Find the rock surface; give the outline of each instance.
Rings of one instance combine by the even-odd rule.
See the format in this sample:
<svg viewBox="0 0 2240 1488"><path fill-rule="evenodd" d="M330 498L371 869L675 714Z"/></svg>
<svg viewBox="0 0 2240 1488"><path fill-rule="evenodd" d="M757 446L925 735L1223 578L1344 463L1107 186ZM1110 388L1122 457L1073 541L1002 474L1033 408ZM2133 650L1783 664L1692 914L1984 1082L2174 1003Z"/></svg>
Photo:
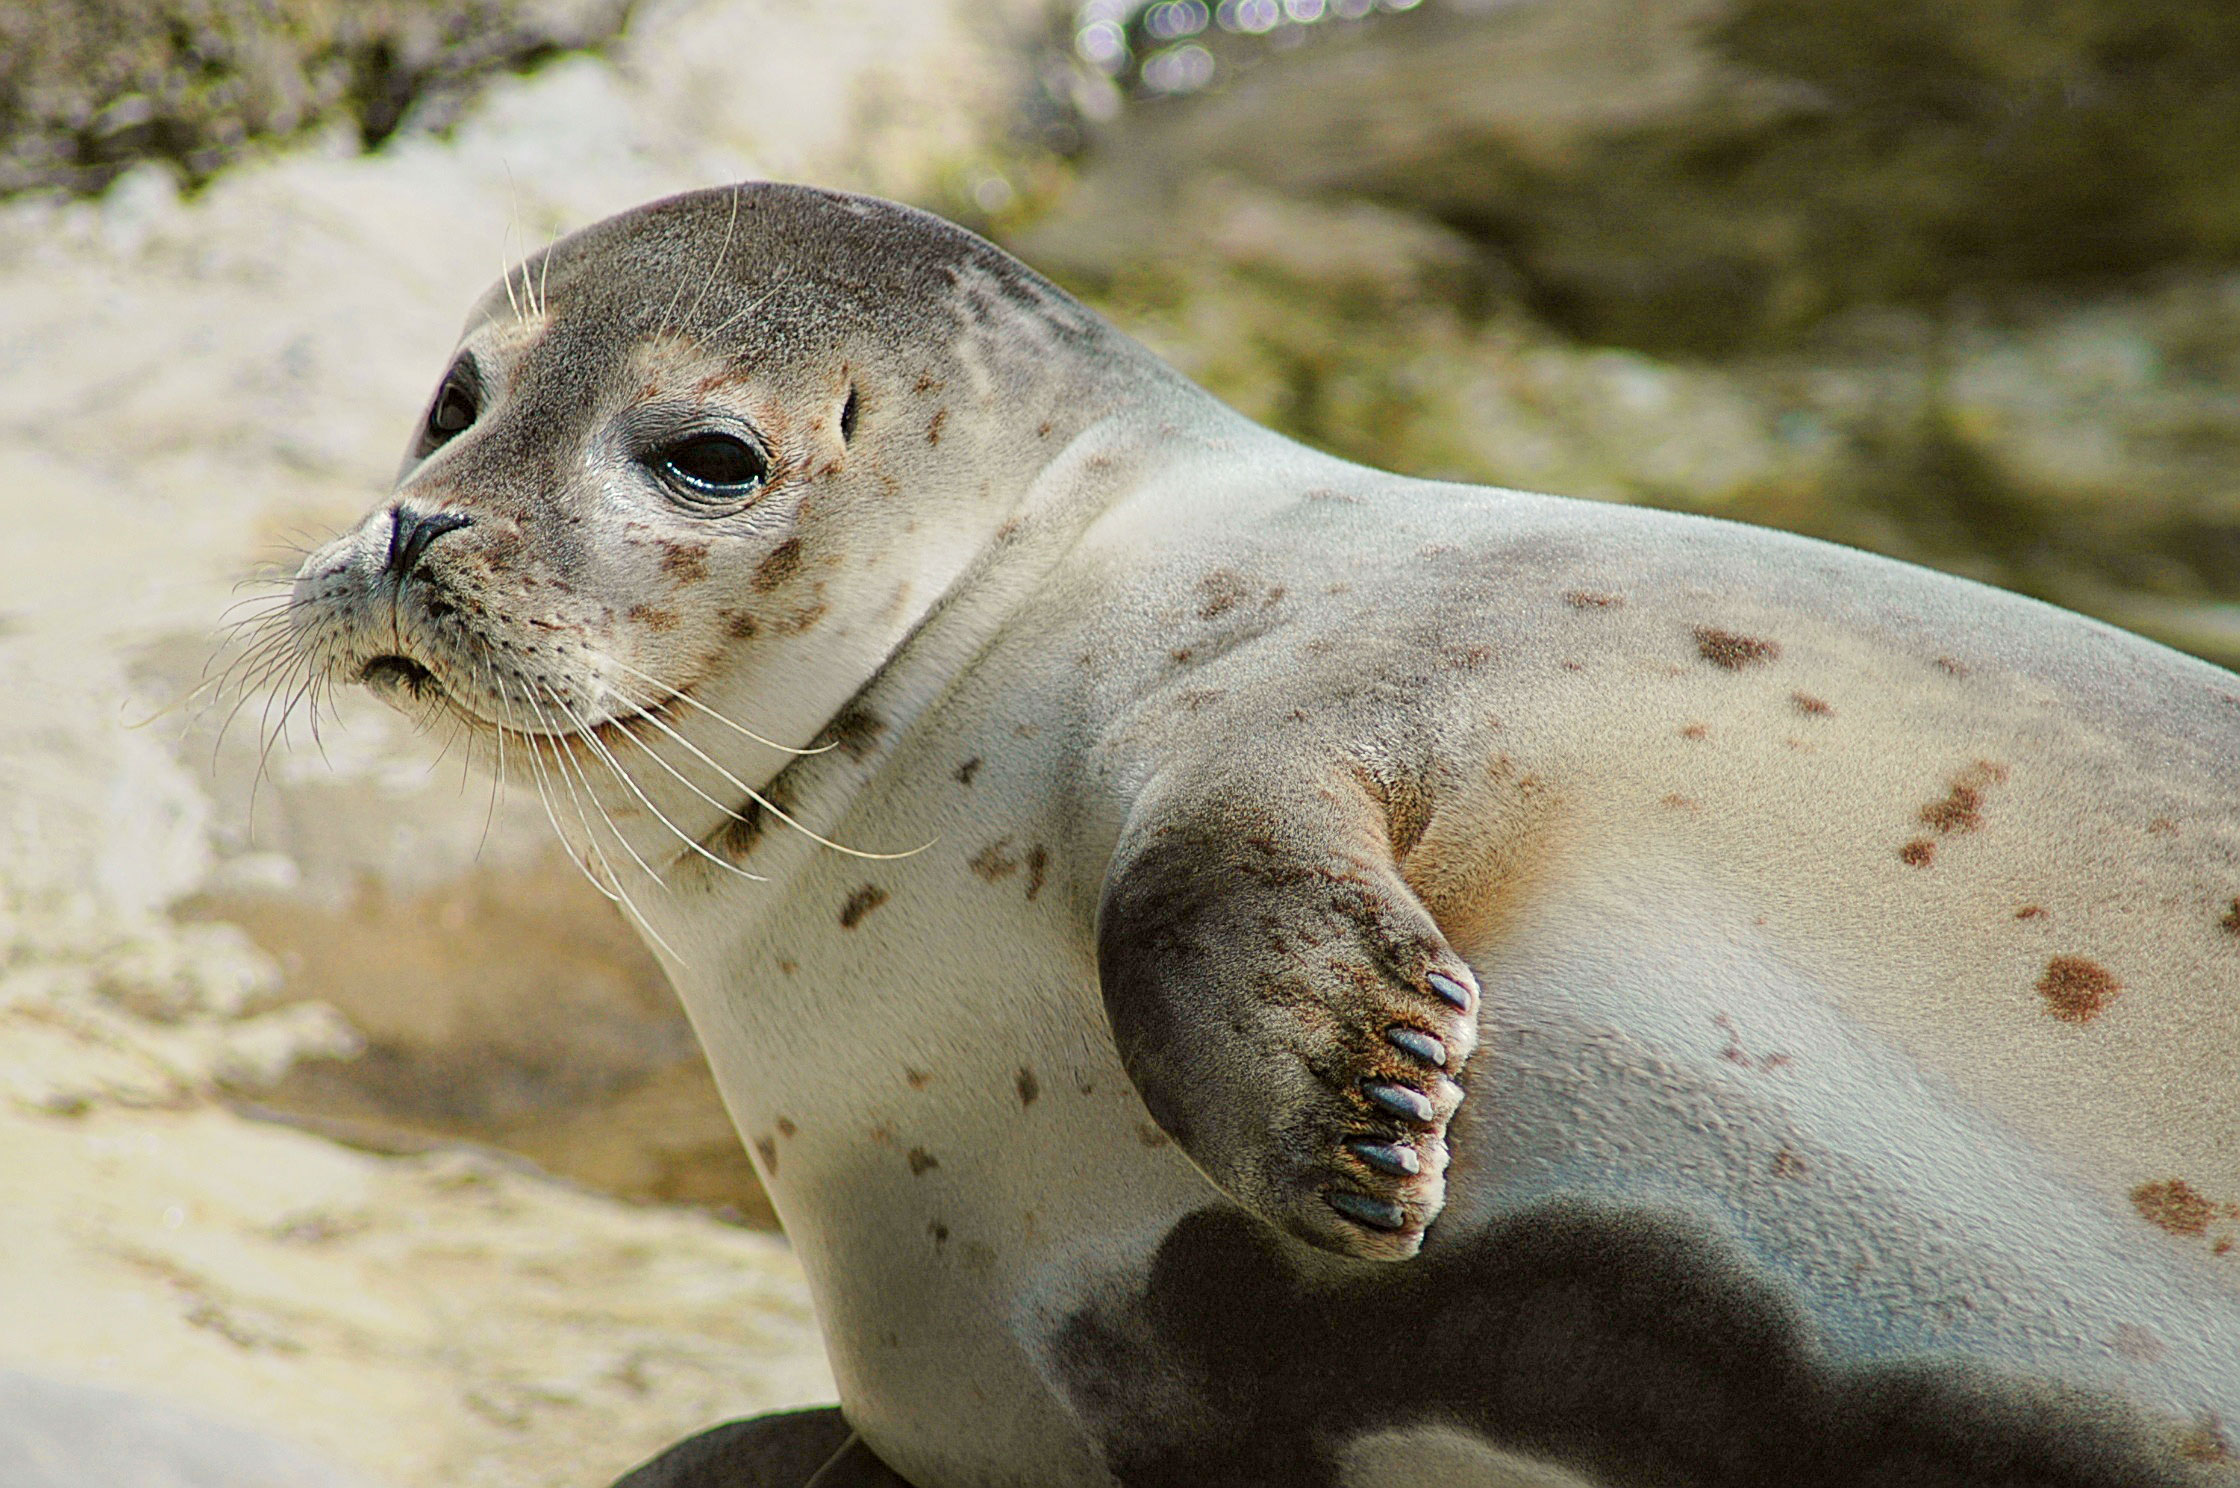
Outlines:
<svg viewBox="0 0 2240 1488"><path fill-rule="evenodd" d="M850 0L809 11L783 3L649 5L617 47L494 84L446 136L402 133L371 155L345 134L223 171L189 196L166 165L138 164L90 200L26 196L0 205L0 691L0 1331L0 1441L59 1481L125 1483L169 1453L180 1477L310 1460L354 1484L601 1484L658 1447L726 1417L834 1395L800 1274L782 1240L658 1198L754 1214L760 1201L678 1010L626 928L562 859L534 799L497 799L375 705L339 698L311 739L302 709L278 736L288 679L257 676L228 728L229 690L200 691L229 602L251 617L280 590L240 577L293 569L293 554L377 501L466 306L501 266L558 233L669 190L753 175L799 176L920 197L976 163L985 121L1007 113L1012 52L986 11ZM610 1191L584 1190L459 1138L502 1141Z"/></svg>

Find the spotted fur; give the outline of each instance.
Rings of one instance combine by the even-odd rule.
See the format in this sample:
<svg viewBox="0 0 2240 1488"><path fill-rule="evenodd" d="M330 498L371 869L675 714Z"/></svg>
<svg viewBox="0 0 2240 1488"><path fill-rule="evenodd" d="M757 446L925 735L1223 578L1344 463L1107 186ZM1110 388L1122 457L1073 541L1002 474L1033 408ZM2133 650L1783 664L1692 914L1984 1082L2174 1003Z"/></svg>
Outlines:
<svg viewBox="0 0 2240 1488"><path fill-rule="evenodd" d="M960 1484L2120 1485L2240 1483L2240 678L2035 602L1806 540L1692 518L1395 478L1314 454L1236 418L992 246L908 209L798 188L749 186L662 201L567 239L478 309L463 343L491 395L470 429L406 467L395 499L305 566L298 634L324 667L517 739L573 847L626 902L673 976L816 1291L855 1453L845 1480ZM767 487L737 510L695 511L647 474L648 431L747 427L771 454ZM827 1417L736 1429L654 1465L648 1483L793 1482L776 1464L847 1439ZM396 572L400 512L468 516Z"/></svg>

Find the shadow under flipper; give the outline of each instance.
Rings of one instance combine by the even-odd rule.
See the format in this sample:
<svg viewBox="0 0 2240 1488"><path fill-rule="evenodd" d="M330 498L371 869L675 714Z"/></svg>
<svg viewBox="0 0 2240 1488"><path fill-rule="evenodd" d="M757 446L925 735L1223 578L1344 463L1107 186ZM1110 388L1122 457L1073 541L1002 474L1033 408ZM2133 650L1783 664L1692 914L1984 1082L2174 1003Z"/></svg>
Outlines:
<svg viewBox="0 0 2240 1488"><path fill-rule="evenodd" d="M723 1423L670 1447L617 1480L612 1488L812 1488L911 1488L854 1435L836 1406L773 1414Z"/></svg>
<svg viewBox="0 0 2240 1488"><path fill-rule="evenodd" d="M1053 1337L1053 1370L1120 1481L1132 1488L1194 1488L1207 1482L1341 1488L1350 1445L1433 1427L1557 1470L1530 1478L1641 1488L2236 1488L2240 1480L2214 1426L2163 1420L2114 1398L1957 1359L1843 1359L1832 1355L1792 1296L1721 1233L1686 1213L1555 1199L1391 1267L1322 1256L1221 1205L1191 1213L1167 1234L1141 1290L1123 1286L1075 1311Z"/></svg>

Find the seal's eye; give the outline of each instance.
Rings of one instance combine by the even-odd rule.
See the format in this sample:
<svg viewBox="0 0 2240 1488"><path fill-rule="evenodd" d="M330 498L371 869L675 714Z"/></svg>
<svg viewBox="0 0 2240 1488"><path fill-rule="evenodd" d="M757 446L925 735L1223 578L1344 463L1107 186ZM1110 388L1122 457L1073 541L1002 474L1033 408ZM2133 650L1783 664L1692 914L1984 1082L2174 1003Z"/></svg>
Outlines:
<svg viewBox="0 0 2240 1488"><path fill-rule="evenodd" d="M658 450L647 458L647 463L683 495L702 500L736 500L748 496L767 479L768 463L761 451L752 444L728 434L702 432Z"/></svg>
<svg viewBox="0 0 2240 1488"><path fill-rule="evenodd" d="M473 424L479 412L473 387L465 377L455 372L443 385L429 411L424 432L424 445L431 450L444 443Z"/></svg>

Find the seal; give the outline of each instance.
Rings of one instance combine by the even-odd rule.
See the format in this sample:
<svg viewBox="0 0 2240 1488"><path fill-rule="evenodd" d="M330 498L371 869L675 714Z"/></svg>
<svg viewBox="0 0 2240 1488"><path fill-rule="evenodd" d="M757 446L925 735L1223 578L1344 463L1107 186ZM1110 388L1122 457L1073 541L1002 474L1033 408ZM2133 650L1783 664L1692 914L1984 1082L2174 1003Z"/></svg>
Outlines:
<svg viewBox="0 0 2240 1488"><path fill-rule="evenodd" d="M387 502L304 564L291 621L308 664L468 730L545 798L559 832L662 958L812 1283L841 1409L725 1426L644 1467L632 1483L1194 1484L2195 1485L2240 1482L2240 678L2085 619L1953 578L1787 535L1685 516L1395 477L1323 456L1250 425L991 244L910 208L799 187L750 184L662 200L563 239L477 306Z"/></svg>

